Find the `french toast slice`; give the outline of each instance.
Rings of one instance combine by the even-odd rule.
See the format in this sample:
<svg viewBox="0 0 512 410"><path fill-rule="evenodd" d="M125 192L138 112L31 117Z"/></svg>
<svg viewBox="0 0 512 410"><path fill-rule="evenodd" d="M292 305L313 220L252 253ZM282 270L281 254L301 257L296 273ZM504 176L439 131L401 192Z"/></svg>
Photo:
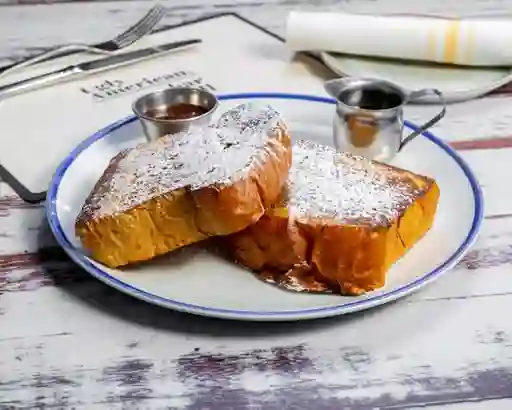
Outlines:
<svg viewBox="0 0 512 410"><path fill-rule="evenodd" d="M280 199L260 220L242 231L225 238L220 243L235 261L259 273L264 280L292 290L318 292L331 291L348 295L358 295L384 286L388 269L411 248L432 226L437 207L440 191L433 179L391 166L348 154L336 153L333 148L306 141L300 141L292 146L292 164L287 182Z"/></svg>
<svg viewBox="0 0 512 410"><path fill-rule="evenodd" d="M87 198L75 222L76 234L92 258L112 268L148 260L176 249L218 235L227 235L239 231L256 222L278 198L286 181L291 161L291 142L285 122L277 111L265 104L250 103L240 105L224 113L216 124L205 127L195 127L179 134L170 135L121 152L113 158Z"/></svg>

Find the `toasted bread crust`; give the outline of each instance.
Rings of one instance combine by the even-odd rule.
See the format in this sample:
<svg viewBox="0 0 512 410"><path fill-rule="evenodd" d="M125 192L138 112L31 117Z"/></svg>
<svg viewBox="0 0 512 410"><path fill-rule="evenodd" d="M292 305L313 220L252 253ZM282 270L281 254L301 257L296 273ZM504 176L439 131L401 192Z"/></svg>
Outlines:
<svg viewBox="0 0 512 410"><path fill-rule="evenodd" d="M91 212L82 211L76 222L76 233L83 245L91 254L92 258L112 268L148 260L176 249L205 239L211 236L232 234L258 221L268 207L277 200L286 180L291 161L291 148L290 137L284 123L280 121L272 129L264 148L265 155L251 162L250 166L243 175L229 182L214 183L198 188L186 186L155 196L131 208L108 214L95 215ZM88 209L92 195L102 191L115 173L119 159L114 158L98 182L83 209ZM121 152L118 157L123 157L127 155Z"/></svg>
<svg viewBox="0 0 512 410"><path fill-rule="evenodd" d="M397 216L382 223L369 223L363 218L359 222L355 219L345 223L323 217L318 219L312 216L294 215L289 203L293 200L288 198L271 209L255 224L222 240L222 244L234 260L243 265L272 279L271 281L291 290L314 291L332 290L349 295L357 295L384 286L388 269L420 240L433 224L440 192L436 182L432 179L382 164L377 164L384 172L392 172L411 185L411 198L405 206L401 206Z"/></svg>

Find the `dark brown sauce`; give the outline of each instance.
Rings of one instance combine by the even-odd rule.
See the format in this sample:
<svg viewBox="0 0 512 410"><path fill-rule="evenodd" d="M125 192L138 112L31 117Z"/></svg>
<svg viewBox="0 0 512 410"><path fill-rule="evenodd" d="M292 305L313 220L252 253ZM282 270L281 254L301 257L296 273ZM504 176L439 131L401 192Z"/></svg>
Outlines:
<svg viewBox="0 0 512 410"><path fill-rule="evenodd" d="M256 276L260 279L275 286L294 292L337 294L342 294L339 286L325 282L327 281L316 278L314 272L310 267L297 265L293 267L286 272L282 272L270 270L264 270L259 272L255 272Z"/></svg>
<svg viewBox="0 0 512 410"><path fill-rule="evenodd" d="M159 109L155 109L147 111L145 115L149 117L161 120L173 120L190 119L204 114L208 112L208 109L204 107L192 104L186 103L179 103L170 106Z"/></svg>
<svg viewBox="0 0 512 410"><path fill-rule="evenodd" d="M403 104L403 97L396 91L383 88L369 86L356 89L349 89L342 92L338 95L338 100L349 106L359 109L366 110L384 110L398 107Z"/></svg>

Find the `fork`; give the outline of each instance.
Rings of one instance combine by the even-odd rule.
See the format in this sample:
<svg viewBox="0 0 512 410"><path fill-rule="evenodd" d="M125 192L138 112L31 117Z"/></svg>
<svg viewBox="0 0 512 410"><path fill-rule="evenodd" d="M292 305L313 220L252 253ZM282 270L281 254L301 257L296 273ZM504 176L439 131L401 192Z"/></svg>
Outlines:
<svg viewBox="0 0 512 410"><path fill-rule="evenodd" d="M159 23L166 13L166 8L160 5L153 6L146 15L134 25L111 40L93 46L93 48L99 49L106 52L113 52L128 46L132 44L141 38L149 32Z"/></svg>
<svg viewBox="0 0 512 410"><path fill-rule="evenodd" d="M159 4L150 9L148 13L144 16L135 24L112 39L95 45L77 44L70 44L58 47L42 53L19 63L14 64L5 68L0 74L2 76L22 68L57 57L67 56L79 52L84 51L92 53L110 55L136 42L152 30L161 20L164 16L166 12L165 8Z"/></svg>

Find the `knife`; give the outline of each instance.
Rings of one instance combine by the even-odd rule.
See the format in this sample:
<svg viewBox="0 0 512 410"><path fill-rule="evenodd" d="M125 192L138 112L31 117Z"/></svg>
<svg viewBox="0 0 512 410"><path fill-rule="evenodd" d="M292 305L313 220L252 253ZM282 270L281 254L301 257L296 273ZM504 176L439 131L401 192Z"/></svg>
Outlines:
<svg viewBox="0 0 512 410"><path fill-rule="evenodd" d="M99 59L69 66L59 70L36 76L6 85L0 86L0 99L8 98L19 94L51 85L65 80L78 78L95 73L127 65L146 60L163 55L171 51L190 47L202 41L201 39L190 39L147 48Z"/></svg>

